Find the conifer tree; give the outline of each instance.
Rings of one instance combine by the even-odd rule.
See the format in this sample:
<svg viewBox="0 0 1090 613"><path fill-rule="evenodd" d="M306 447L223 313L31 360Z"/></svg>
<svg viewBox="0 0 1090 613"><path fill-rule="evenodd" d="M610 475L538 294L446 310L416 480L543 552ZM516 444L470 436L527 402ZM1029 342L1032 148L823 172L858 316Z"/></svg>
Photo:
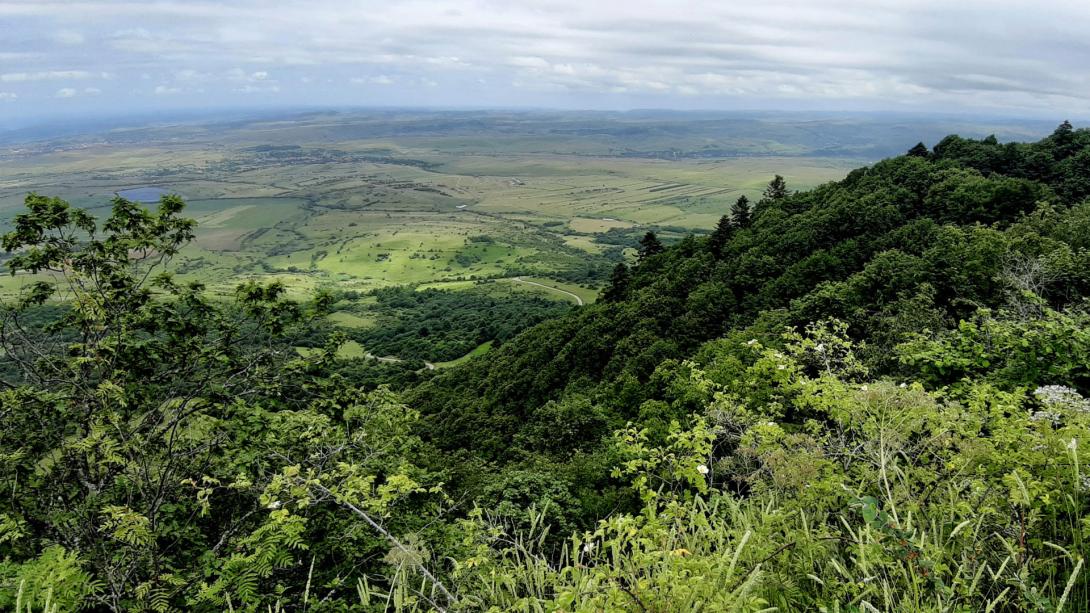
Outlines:
<svg viewBox="0 0 1090 613"><path fill-rule="evenodd" d="M716 257L720 257L725 246L732 236L734 229L730 215L723 215L718 222L715 229L709 238L708 244L710 250Z"/></svg>
<svg viewBox="0 0 1090 613"><path fill-rule="evenodd" d="M1075 140L1075 134L1073 126L1068 120L1061 123L1047 140L1051 143L1054 153L1055 159L1064 159L1072 155L1078 150L1078 146Z"/></svg>
<svg viewBox="0 0 1090 613"><path fill-rule="evenodd" d="M929 152L926 146L921 142L920 142L907 151L908 156L925 158L929 157Z"/></svg>
<svg viewBox="0 0 1090 613"><path fill-rule="evenodd" d="M777 174L770 182L766 188L763 194L764 199L769 200L778 200L784 198L789 195L785 180L782 176Z"/></svg>
<svg viewBox="0 0 1090 613"><path fill-rule="evenodd" d="M602 293L602 300L606 302L618 302L624 299L627 294L630 280L630 274L628 266L623 262L617 264L613 270L610 279L609 284Z"/></svg>
<svg viewBox="0 0 1090 613"><path fill-rule="evenodd" d="M640 241L639 246L639 259L641 262L647 258L660 253L664 252L664 247L653 231L648 231Z"/></svg>
<svg viewBox="0 0 1090 613"><path fill-rule="evenodd" d="M747 228L751 225L752 219L752 209L748 198L744 194L738 198L731 212L732 224L735 228L742 229Z"/></svg>

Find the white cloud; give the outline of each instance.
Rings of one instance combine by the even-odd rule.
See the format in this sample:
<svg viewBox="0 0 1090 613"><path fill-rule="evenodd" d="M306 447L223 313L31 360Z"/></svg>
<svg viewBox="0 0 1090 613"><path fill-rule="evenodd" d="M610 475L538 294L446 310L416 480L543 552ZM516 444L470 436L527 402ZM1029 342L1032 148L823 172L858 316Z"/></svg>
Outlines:
<svg viewBox="0 0 1090 613"><path fill-rule="evenodd" d="M73 88L61 88L56 92L55 97L58 98L70 98L74 97L78 95L78 91Z"/></svg>
<svg viewBox="0 0 1090 613"><path fill-rule="evenodd" d="M53 34L53 39L57 42L64 45L80 45L85 42L85 38L83 34L79 32L71 30L59 30Z"/></svg>
<svg viewBox="0 0 1090 613"><path fill-rule="evenodd" d="M235 92L248 94L261 93L276 93L280 91L280 87L277 85L255 85L247 84L234 90Z"/></svg>
<svg viewBox="0 0 1090 613"><path fill-rule="evenodd" d="M41 57L41 53L25 52L0 51L0 61L7 62L21 62L35 59Z"/></svg>
<svg viewBox="0 0 1090 613"><path fill-rule="evenodd" d="M377 76L365 77L354 77L350 79L350 82L356 84L394 85L395 81L392 77L385 75L375 75Z"/></svg>
<svg viewBox="0 0 1090 613"><path fill-rule="evenodd" d="M240 68L234 68L225 73L225 78L232 81L253 83L265 81L269 80L269 72L262 70L258 71L248 72Z"/></svg>
<svg viewBox="0 0 1090 613"><path fill-rule="evenodd" d="M427 64L444 68L445 69L470 68L474 65L455 56L438 56L436 57L426 57L422 58L422 61Z"/></svg>
<svg viewBox="0 0 1090 613"><path fill-rule="evenodd" d="M160 84L155 87L153 91L154 94L159 96L176 94L181 92L180 88L168 86L169 85Z"/></svg>
<svg viewBox="0 0 1090 613"><path fill-rule="evenodd" d="M174 74L174 80L182 82L201 82L206 81L212 78L211 74L203 72L190 68L187 68L176 71Z"/></svg>
<svg viewBox="0 0 1090 613"><path fill-rule="evenodd" d="M62 70L60 71L16 72L0 74L0 81L5 82L21 82L51 80L82 79L99 78L107 78L107 73L97 73L81 70Z"/></svg>
<svg viewBox="0 0 1090 613"><path fill-rule="evenodd" d="M15 101L18 97L18 95L12 92L0 92L0 101Z"/></svg>
<svg viewBox="0 0 1090 613"><path fill-rule="evenodd" d="M550 63L542 57L517 56L509 59L507 63L512 66L523 68L538 69L547 69L550 67Z"/></svg>

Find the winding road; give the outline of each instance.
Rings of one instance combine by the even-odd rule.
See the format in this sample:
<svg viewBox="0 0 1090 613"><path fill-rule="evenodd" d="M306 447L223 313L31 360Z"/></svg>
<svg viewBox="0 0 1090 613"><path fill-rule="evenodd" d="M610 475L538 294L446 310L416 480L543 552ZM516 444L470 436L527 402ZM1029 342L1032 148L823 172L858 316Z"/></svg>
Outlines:
<svg viewBox="0 0 1090 613"><path fill-rule="evenodd" d="M365 353L365 358L375 360L386 363L399 363L404 361L403 359L395 357L389 356L380 357L368 352ZM424 364L426 370L435 370L436 368L435 364L425 361Z"/></svg>
<svg viewBox="0 0 1090 613"><path fill-rule="evenodd" d="M514 277L509 280L514 282L527 284L536 286L564 294L573 298L578 306L584 306L584 300L576 294L569 291L532 281L525 280L520 277Z"/></svg>

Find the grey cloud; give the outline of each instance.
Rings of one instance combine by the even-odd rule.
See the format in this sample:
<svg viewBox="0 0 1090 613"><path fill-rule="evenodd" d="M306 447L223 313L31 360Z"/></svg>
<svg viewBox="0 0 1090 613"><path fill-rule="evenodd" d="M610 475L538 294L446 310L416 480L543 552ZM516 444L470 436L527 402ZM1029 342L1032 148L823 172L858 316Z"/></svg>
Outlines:
<svg viewBox="0 0 1090 613"><path fill-rule="evenodd" d="M540 0L527 2L414 0L384 1L291 0L273 3L250 0L164 0L150 4L131 0L0 0L0 31L17 33L0 48L0 81L5 82L6 112L49 112L59 85L77 92L62 108L85 110L259 104L407 104L465 106L546 105L585 107L669 106L738 108L806 106L957 111L984 109L1018 113L1065 115L1088 109L1090 83L1084 69L1090 62L1090 4L1082 1L944 0L765 0L747 3L706 0ZM107 81L110 76L127 87L87 86L103 92L95 97L65 81ZM131 96L133 83L145 92L159 96Z"/></svg>

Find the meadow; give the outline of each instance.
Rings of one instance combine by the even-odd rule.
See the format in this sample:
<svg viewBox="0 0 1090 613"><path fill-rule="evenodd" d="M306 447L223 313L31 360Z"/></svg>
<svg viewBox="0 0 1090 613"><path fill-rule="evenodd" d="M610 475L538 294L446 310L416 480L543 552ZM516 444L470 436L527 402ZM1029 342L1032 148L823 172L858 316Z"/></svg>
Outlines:
<svg viewBox="0 0 1090 613"><path fill-rule="evenodd" d="M370 113L321 113L244 121L165 124L71 137L0 143L0 228L6 228L29 191L52 195L105 215L116 192L151 201L161 193L177 193L187 201L189 215L198 221L197 238L171 264L181 279L202 281L213 294L228 296L241 280L283 281L292 297L303 298L322 288L359 296L380 288L405 285L455 290L481 286L480 280L507 280L523 291L560 301L591 303L616 262L632 260L639 237L652 230L668 243L687 234L707 232L741 194L755 200L774 173L784 175L791 190L803 190L839 178L880 152L873 146L899 125L872 121L710 118L700 116L378 112ZM368 325L367 302L353 303L349 329ZM0 282L0 296L10 296L29 279L4 276ZM1000 128L1025 132L1033 126Z"/></svg>
<svg viewBox="0 0 1090 613"><path fill-rule="evenodd" d="M401 134L377 131L372 118L319 117L287 122L259 121L221 126L172 126L12 145L0 151L0 221L8 222L28 191L60 196L75 205L105 212L115 192L149 200L165 191L183 196L199 226L197 239L174 264L179 274L204 281L215 292L229 291L241 278L282 279L294 292L306 293L324 285L361 292L378 287L529 275L575 282L584 289L596 287L611 264L624 258L623 248L596 240L606 231L631 230L630 244L645 230L658 230L668 238L709 229L739 195L756 196L774 172L785 175L792 186L801 190L841 176L859 159L799 156L664 159L619 154L618 138L609 134L539 134L533 122L521 132L507 127L492 140L464 135L472 121L434 127L427 117L397 121ZM19 280L9 280L1 286L8 292ZM343 129L331 128L335 118Z"/></svg>

